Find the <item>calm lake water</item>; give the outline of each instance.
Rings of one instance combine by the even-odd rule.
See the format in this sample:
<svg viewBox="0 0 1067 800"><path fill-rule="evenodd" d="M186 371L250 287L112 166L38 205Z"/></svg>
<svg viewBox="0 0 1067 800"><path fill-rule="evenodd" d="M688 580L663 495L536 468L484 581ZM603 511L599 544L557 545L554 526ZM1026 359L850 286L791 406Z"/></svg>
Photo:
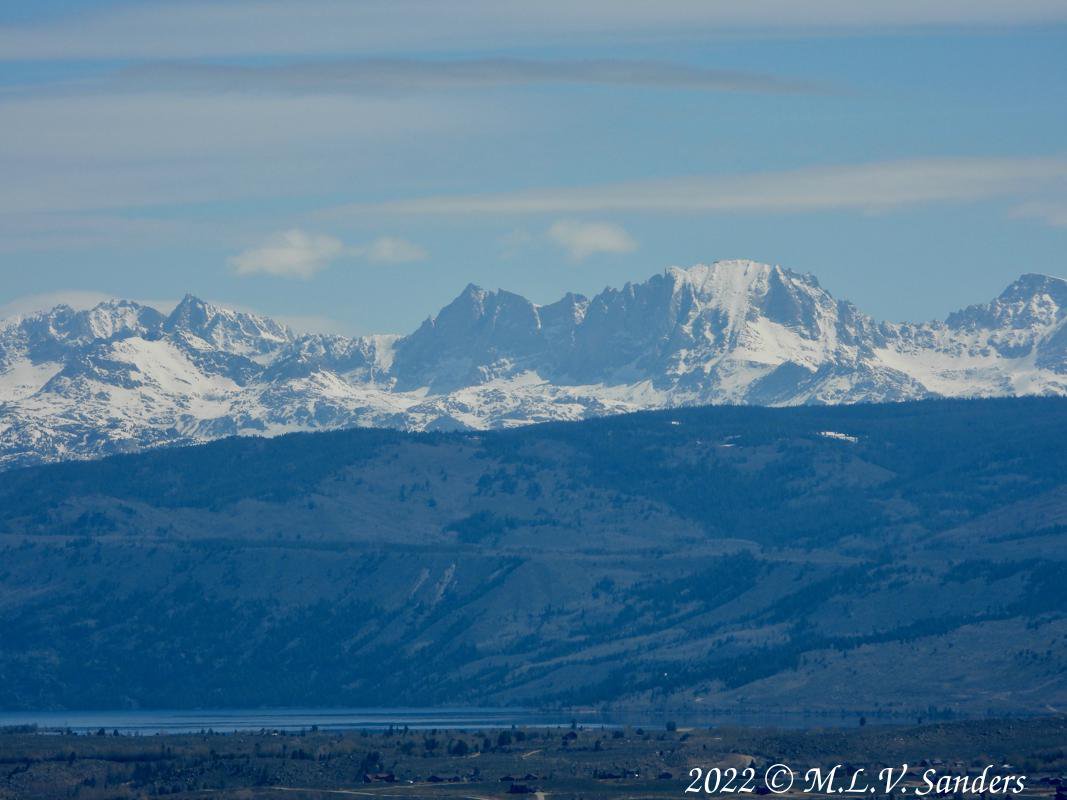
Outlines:
<svg viewBox="0 0 1067 800"><path fill-rule="evenodd" d="M856 716L717 716L631 712L608 714L593 712L558 712L511 708L462 708L440 709L402 708L378 708L373 709L288 709L176 710L0 712L0 726L35 725L43 729L69 729L82 733L100 730L146 734L196 732L209 729L218 732L309 729L316 725L320 730L381 730L393 727L416 729L489 729L516 726L563 727L574 721L587 727L632 725L663 729L669 719L681 726L731 725L786 728L851 727L859 724ZM893 721L870 719L870 724Z"/></svg>

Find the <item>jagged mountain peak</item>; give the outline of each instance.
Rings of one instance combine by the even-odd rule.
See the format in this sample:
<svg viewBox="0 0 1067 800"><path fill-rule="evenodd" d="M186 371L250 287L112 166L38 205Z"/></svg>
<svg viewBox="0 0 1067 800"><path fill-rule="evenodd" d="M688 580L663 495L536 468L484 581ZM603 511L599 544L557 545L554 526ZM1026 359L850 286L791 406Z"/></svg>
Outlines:
<svg viewBox="0 0 1067 800"><path fill-rule="evenodd" d="M473 282L469 282L460 294L459 297L467 296L474 297L483 297L489 293L490 291Z"/></svg>
<svg viewBox="0 0 1067 800"><path fill-rule="evenodd" d="M141 335L158 328L163 319L163 315L155 309L132 301L116 299L100 303L84 313L86 325L96 339L108 339L118 336L134 334Z"/></svg>
<svg viewBox="0 0 1067 800"><path fill-rule="evenodd" d="M688 268L672 267L664 274L673 284L675 294L687 292L689 303L671 300L692 317L701 316L724 336L734 341L748 329L766 322L777 324L802 332L809 338L827 337L839 314L839 303L821 287L814 275L797 273L779 266L749 260L735 259L695 265Z"/></svg>
<svg viewBox="0 0 1067 800"><path fill-rule="evenodd" d="M215 307L191 293L186 293L181 300L174 308L168 318L174 321L191 319L198 317L205 317L214 311Z"/></svg>
<svg viewBox="0 0 1067 800"><path fill-rule="evenodd" d="M1035 273L1026 273L1013 281L990 302L975 304L956 313L967 313L974 309L1014 309L1018 311L1027 307L1036 308L1041 306L1059 308L1067 308L1067 280L1047 275Z"/></svg>
<svg viewBox="0 0 1067 800"><path fill-rule="evenodd" d="M465 290L435 316L427 320L412 334L398 341L392 363L398 386L406 390L428 385L433 392L453 391L465 385L478 384L509 370L513 358L527 358L542 347L541 319L536 306L523 296L504 290L490 291L469 283Z"/></svg>
<svg viewBox="0 0 1067 800"><path fill-rule="evenodd" d="M1060 309L1067 308L1067 280L1047 275L1035 273L1026 273L1013 282L998 296L997 301L1002 303L1033 302L1046 302L1050 300Z"/></svg>
<svg viewBox="0 0 1067 800"><path fill-rule="evenodd" d="M488 290L471 283L457 297L424 323L423 327L436 331L438 335L453 336L471 334L486 327L492 329L500 325L506 326L513 322L512 317L518 316L523 318L523 325L532 321L536 328L536 306L523 296L503 289Z"/></svg>
<svg viewBox="0 0 1067 800"><path fill-rule="evenodd" d="M730 295L765 292L768 285L775 280L788 283L797 283L819 289L819 284L814 275L797 273L781 266L745 259L727 259L706 263L698 263L687 267L673 266L664 271L667 275L690 284L709 294Z"/></svg>
<svg viewBox="0 0 1067 800"><path fill-rule="evenodd" d="M710 280L714 281L733 282L738 285L750 282L768 274L775 268L771 265L756 261L741 259L727 259L710 262L699 262L687 267L675 265L667 268L664 273L697 285L702 285Z"/></svg>
<svg viewBox="0 0 1067 800"><path fill-rule="evenodd" d="M945 321L950 328L963 329L1010 329L1015 330L1046 327L1060 323L1067 314L1067 280L1036 273L1028 273L1015 280L996 298L989 303L973 305L952 314Z"/></svg>
<svg viewBox="0 0 1067 800"><path fill-rule="evenodd" d="M77 310L66 304L60 304L48 310L35 313L21 318L18 324L32 342L75 346L133 336L150 336L157 330L165 317L155 309L131 300L110 299L101 302L87 309Z"/></svg>
<svg viewBox="0 0 1067 800"><path fill-rule="evenodd" d="M563 326L571 327L581 323L589 306L590 300L583 295L571 292L567 292L561 299L546 305L537 306L537 310L543 329L556 328Z"/></svg>
<svg viewBox="0 0 1067 800"><path fill-rule="evenodd" d="M168 316L134 301L114 300L80 312L62 305L0 329L0 466L103 454L159 444L196 442L228 435L364 425L419 429L498 427L682 404L719 403L774 405L904 400L935 396L1067 395L1067 281L1046 275L1024 274L988 303L961 310L942 323L908 324L877 323L849 303L836 299L811 275L760 262L736 259L669 268L643 281L603 290L590 299L573 293L541 306L518 294L471 285L408 336L299 336L272 319L186 295Z"/></svg>
<svg viewBox="0 0 1067 800"><path fill-rule="evenodd" d="M449 309L455 307L460 307L471 308L480 310L485 302L486 298L490 296L492 292L474 283L468 283L460 293L449 303L440 309L436 315L431 315L428 319L431 323L444 313Z"/></svg>
<svg viewBox="0 0 1067 800"><path fill-rule="evenodd" d="M763 300L776 291L782 290L814 296L830 296L820 286L816 278L810 274L800 274L779 266L748 260L735 259L696 264L689 267L669 267L663 274L678 289L683 287L691 289L702 304L726 308L735 308L747 304L761 306Z"/></svg>
<svg viewBox="0 0 1067 800"><path fill-rule="evenodd" d="M187 293L171 312L163 325L167 331L185 331L198 334L205 333L215 320L224 312L227 316L236 315L236 311L225 310L206 302L195 296Z"/></svg>
<svg viewBox="0 0 1067 800"><path fill-rule="evenodd" d="M247 355L268 353L296 339L295 334L284 325L270 318L245 311L239 311L207 302L191 294L186 294L162 325L167 333L190 335L228 352Z"/></svg>
<svg viewBox="0 0 1067 800"><path fill-rule="evenodd" d="M218 324L223 321L244 320L252 320L266 328L282 330L284 326L267 317L206 301L188 292L167 317L166 328L171 329L182 328L193 331L202 330L213 324Z"/></svg>
<svg viewBox="0 0 1067 800"><path fill-rule="evenodd" d="M1011 293L1017 290L1034 292L1039 291L1062 291L1067 290L1067 280L1054 276L1042 273L1023 273L1005 289L1001 296Z"/></svg>

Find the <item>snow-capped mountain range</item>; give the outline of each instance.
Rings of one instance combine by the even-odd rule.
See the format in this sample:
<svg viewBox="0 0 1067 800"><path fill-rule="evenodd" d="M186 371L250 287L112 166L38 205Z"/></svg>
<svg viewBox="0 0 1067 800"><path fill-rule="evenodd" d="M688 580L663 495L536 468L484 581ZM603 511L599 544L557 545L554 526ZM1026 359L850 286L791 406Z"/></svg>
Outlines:
<svg viewBox="0 0 1067 800"><path fill-rule="evenodd" d="M540 307L513 293L470 287L412 334L359 337L296 333L269 318L218 307L188 295L169 315L133 301L109 301L84 312L65 307L0 322L0 467L102 455L160 445L191 443L237 434L270 434L361 425L423 430L494 428L675 405L728 403L774 405L908 400L938 396L1067 395L1067 280L1028 273L992 301L951 314L946 320L919 324L878 322L823 290L814 277L751 261L723 261L684 269L672 267L646 281L607 289L590 299L572 294Z"/></svg>

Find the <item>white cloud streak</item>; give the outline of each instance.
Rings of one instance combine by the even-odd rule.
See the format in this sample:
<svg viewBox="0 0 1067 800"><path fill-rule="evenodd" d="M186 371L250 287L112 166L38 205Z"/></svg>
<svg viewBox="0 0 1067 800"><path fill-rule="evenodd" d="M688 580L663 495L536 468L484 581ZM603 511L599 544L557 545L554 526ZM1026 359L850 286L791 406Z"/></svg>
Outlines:
<svg viewBox="0 0 1067 800"><path fill-rule="evenodd" d="M621 254L631 252L637 248L637 243L624 228L616 224L604 222L585 222L574 220L561 220L552 224L547 232L548 239L565 250L570 259L579 262L597 254Z"/></svg>
<svg viewBox="0 0 1067 800"><path fill-rule="evenodd" d="M0 253L51 250L81 250L98 247L119 246L129 249L147 244L158 246L162 242L174 243L188 240L192 235L203 239L205 234L213 226L168 220L125 218L120 216L95 214L76 215L43 213L45 214L0 214Z"/></svg>
<svg viewBox="0 0 1067 800"><path fill-rule="evenodd" d="M463 0L448 4L433 0L305 0L297 4L280 0L189 0L180 3L150 2L123 5L49 21L0 28L0 60L73 59L168 59L270 55L385 53L408 49L445 52L470 48L658 40L667 35L701 38L719 34L818 33L893 27L1040 25L1067 21L1067 7L1059 0L815 0L799 3L794 0L660 0L652 4L646 0L537 0Z"/></svg>
<svg viewBox="0 0 1067 800"><path fill-rule="evenodd" d="M261 245L248 249L229 259L229 263L236 273L243 276L262 274L285 278L309 279L342 257L358 258L374 264L399 264L425 260L429 253L419 245L398 237L380 237L365 245L347 246L337 238L321 234L315 234L294 228L274 235Z"/></svg>
<svg viewBox="0 0 1067 800"><path fill-rule="evenodd" d="M366 246L349 248L351 253L360 256L373 263L392 264L406 263L424 260L428 257L427 251L420 246L404 239L393 237L380 237Z"/></svg>
<svg viewBox="0 0 1067 800"><path fill-rule="evenodd" d="M894 161L715 177L695 177L475 195L449 195L371 204L353 204L323 211L322 216L333 218L372 213L402 215L495 215L626 212L681 213L732 212L789 213L846 210L876 212L929 203L972 202L995 197L1027 197L1040 187L1067 183L1067 157L1036 158L937 158Z"/></svg>
<svg viewBox="0 0 1067 800"><path fill-rule="evenodd" d="M1034 201L1020 205L1012 211L1011 216L1015 218L1034 219L1052 227L1067 227L1067 202L1061 201Z"/></svg>
<svg viewBox="0 0 1067 800"><path fill-rule="evenodd" d="M317 146L349 147L352 138L384 140L401 132L437 131L457 127L468 106L451 110L446 103L392 98L357 98L337 96L284 97L253 95L174 94L159 92L24 97L0 103L4 124L0 131L4 157L82 159L120 158L124 160L191 157L206 154L221 156L257 155L309 140Z"/></svg>
<svg viewBox="0 0 1067 800"><path fill-rule="evenodd" d="M624 86L734 92L779 93L810 93L824 90L815 84L756 73L704 68L678 63L617 59L580 60L536 60L505 58L455 60L401 59L353 59L249 66L228 64L167 62L140 64L125 68L103 86L135 89L224 92L354 93L384 91L465 89L564 84Z"/></svg>
<svg viewBox="0 0 1067 800"><path fill-rule="evenodd" d="M496 124L479 104L458 99L318 96L137 93L20 98L0 102L0 174L4 174L4 191L0 193L0 214L27 214L129 208L268 197L293 197L305 193L337 192L351 186L353 178L408 151L412 138L428 139L427 147L447 147L454 137L474 123L491 132Z"/></svg>
<svg viewBox="0 0 1067 800"><path fill-rule="evenodd" d="M329 236L307 233L298 229L292 229L275 235L260 246L246 250L230 259L230 264L238 275L266 274L277 277L307 279L323 269L344 252L344 245L337 239Z"/></svg>

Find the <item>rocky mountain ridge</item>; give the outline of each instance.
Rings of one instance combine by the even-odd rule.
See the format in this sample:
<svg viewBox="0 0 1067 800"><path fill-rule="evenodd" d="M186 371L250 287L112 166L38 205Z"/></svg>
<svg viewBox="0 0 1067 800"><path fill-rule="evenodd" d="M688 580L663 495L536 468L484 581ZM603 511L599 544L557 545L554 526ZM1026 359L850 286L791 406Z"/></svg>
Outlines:
<svg viewBox="0 0 1067 800"><path fill-rule="evenodd" d="M270 318L218 307L188 295L169 315L128 300L111 301L81 312L65 306L0 323L0 466L7 467L209 440L227 436L366 426L421 430L500 428L552 420L569 420L642 409L701 404L790 405L893 401L927 398L1067 394L1067 280L1024 274L990 303L968 307L937 323L881 323L826 292L813 276L750 261L723 261L684 269L672 267L646 281L607 289L590 299L570 293L551 305L538 305L517 294L471 286L411 334L358 337L296 333Z"/></svg>

